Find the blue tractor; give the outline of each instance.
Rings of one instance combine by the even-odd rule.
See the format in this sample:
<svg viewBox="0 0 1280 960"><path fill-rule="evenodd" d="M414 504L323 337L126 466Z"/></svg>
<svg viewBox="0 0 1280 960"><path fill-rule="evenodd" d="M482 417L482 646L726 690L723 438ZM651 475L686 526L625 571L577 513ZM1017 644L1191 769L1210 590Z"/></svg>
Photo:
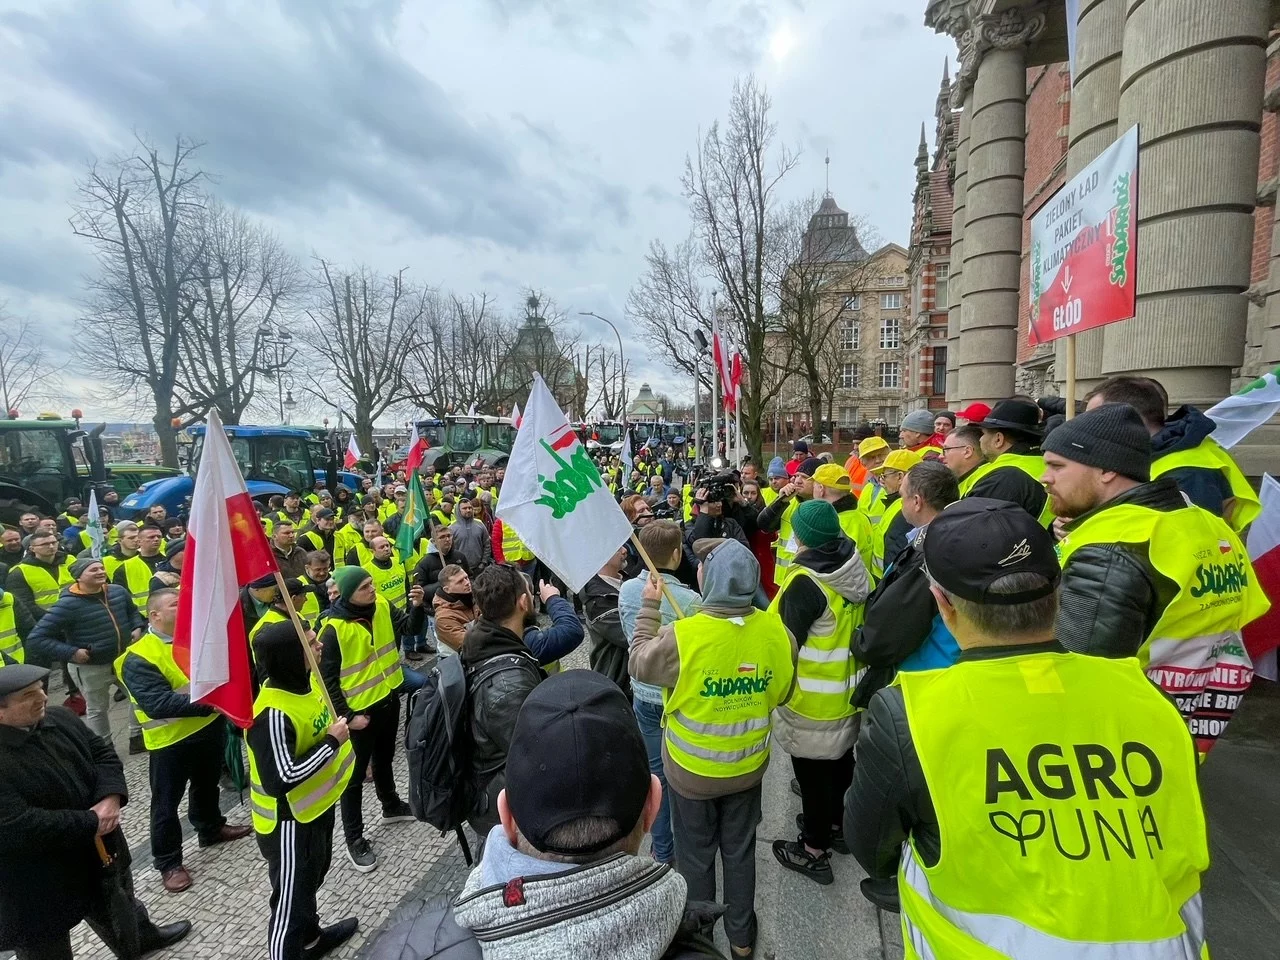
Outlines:
<svg viewBox="0 0 1280 960"><path fill-rule="evenodd" d="M339 482L356 492L361 488L358 474L338 471L338 460L333 443L317 438L306 429L286 426L252 426L232 425L224 428L250 495L255 500L265 502L269 497L295 491L304 492L312 490L317 480L325 481L329 470L335 471ZM204 443L205 425L196 425L187 429L193 439L188 474L149 481L122 501L116 513L121 520L142 518L153 505L162 504L170 516L185 515L194 487L194 479Z"/></svg>

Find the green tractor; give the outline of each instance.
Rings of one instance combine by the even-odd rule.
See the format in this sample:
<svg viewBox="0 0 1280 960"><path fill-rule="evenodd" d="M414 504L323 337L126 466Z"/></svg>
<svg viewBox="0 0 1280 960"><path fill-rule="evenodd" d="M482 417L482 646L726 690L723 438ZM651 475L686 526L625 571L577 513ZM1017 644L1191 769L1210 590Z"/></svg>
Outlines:
<svg viewBox="0 0 1280 960"><path fill-rule="evenodd" d="M485 465L491 467L506 466L514 443L516 428L510 419L486 415L470 415L420 421L415 425L419 436L425 438L429 445L424 460L424 472L442 472L455 465Z"/></svg>
<svg viewBox="0 0 1280 960"><path fill-rule="evenodd" d="M54 414L43 414L32 420L0 419L0 523L15 525L23 512L34 510L46 516L55 516L68 497L78 497L87 502L90 489L97 489L101 494L109 485L101 440L105 423L91 430L82 430L78 420L65 420Z"/></svg>

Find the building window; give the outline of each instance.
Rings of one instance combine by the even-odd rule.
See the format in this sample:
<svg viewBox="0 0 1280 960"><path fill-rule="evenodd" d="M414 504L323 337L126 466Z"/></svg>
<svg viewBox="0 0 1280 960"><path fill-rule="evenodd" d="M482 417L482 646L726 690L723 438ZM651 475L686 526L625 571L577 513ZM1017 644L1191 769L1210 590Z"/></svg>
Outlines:
<svg viewBox="0 0 1280 960"><path fill-rule="evenodd" d="M843 309L850 311L857 311L861 309L861 299L860 295L855 294L847 297Z"/></svg>
<svg viewBox="0 0 1280 960"><path fill-rule="evenodd" d="M898 361L890 361L878 363L878 387L883 388L900 388L900 365Z"/></svg>
<svg viewBox="0 0 1280 960"><path fill-rule="evenodd" d="M880 406L878 419L888 424L897 424L899 421L899 407L895 405L890 406Z"/></svg>
<svg viewBox="0 0 1280 960"><path fill-rule="evenodd" d="M858 366L851 362L841 364L839 381L841 389L851 389L859 387Z"/></svg>
<svg viewBox="0 0 1280 960"><path fill-rule="evenodd" d="M944 346L937 346L932 349L933 360L932 393L941 396L945 396L946 390L946 380L948 347Z"/></svg>
<svg viewBox="0 0 1280 960"><path fill-rule="evenodd" d="M860 332L858 323L852 319L848 319L841 322L839 330L839 349L844 350L859 350Z"/></svg>
<svg viewBox="0 0 1280 960"><path fill-rule="evenodd" d="M880 325L880 349L897 349L900 345L900 320L896 318L883 318Z"/></svg>
<svg viewBox="0 0 1280 960"><path fill-rule="evenodd" d="M887 293L880 295L881 307L882 310L898 310L902 308L902 293Z"/></svg>
<svg viewBox="0 0 1280 960"><path fill-rule="evenodd" d="M935 274L935 310L941 310L947 309L949 305L949 263L939 263L934 266Z"/></svg>
<svg viewBox="0 0 1280 960"><path fill-rule="evenodd" d="M856 407L848 406L841 406L838 411L839 425L843 427L852 427L857 425L858 419L858 411Z"/></svg>

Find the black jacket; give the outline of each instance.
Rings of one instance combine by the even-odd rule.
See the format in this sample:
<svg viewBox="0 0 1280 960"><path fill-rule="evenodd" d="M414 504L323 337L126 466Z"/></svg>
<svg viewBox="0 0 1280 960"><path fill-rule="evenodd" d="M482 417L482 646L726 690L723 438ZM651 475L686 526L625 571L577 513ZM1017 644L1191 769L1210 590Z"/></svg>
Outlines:
<svg viewBox="0 0 1280 960"><path fill-rule="evenodd" d="M975 483L967 496L1002 500L1017 504L1038 520L1047 499L1047 492L1042 484L1023 470L1013 466L1003 466L989 472ZM1009 452L1020 455L1034 455L1039 453L1039 447L1029 444L1018 444Z"/></svg>
<svg viewBox="0 0 1280 960"><path fill-rule="evenodd" d="M20 604L25 605L33 618L38 620L44 617L47 610L37 604L33 593L23 574L15 570L19 563L11 563L6 574L5 589L14 595ZM52 563L47 564L40 561L30 554L26 554L19 562L45 570L57 583L63 558L61 556Z"/></svg>
<svg viewBox="0 0 1280 960"><path fill-rule="evenodd" d="M883 557L887 560L898 555L907 545L907 537L913 527L900 509L885 528ZM900 494L887 494L885 499L886 507L899 499Z"/></svg>
<svg viewBox="0 0 1280 960"><path fill-rule="evenodd" d="M1216 427L1216 423L1196 408L1184 405L1167 419L1161 431L1152 438L1153 462L1163 456L1196 448L1210 436ZM1162 474L1163 478L1172 479L1194 504L1220 517L1224 515L1224 506L1233 496L1230 484L1220 469L1205 467L1180 467Z"/></svg>
<svg viewBox="0 0 1280 960"><path fill-rule="evenodd" d="M192 702L189 695L175 690L157 666L131 652L125 659L122 668L122 679L131 696L150 718L157 719L208 716L217 712L211 707Z"/></svg>
<svg viewBox="0 0 1280 960"><path fill-rule="evenodd" d="M423 587L427 606L432 603L439 587L439 576L444 566L451 564L460 565L471 577L473 570L455 547L445 557L437 552L427 553L419 562L415 570L413 582Z"/></svg>
<svg viewBox="0 0 1280 960"><path fill-rule="evenodd" d="M621 625L618 606L619 590L598 575L590 579L579 594L587 620L587 629L591 644L589 659L591 668L613 680L630 699L631 691L628 669L629 646Z"/></svg>
<svg viewBox="0 0 1280 960"><path fill-rule="evenodd" d="M126 588L107 583L103 592L87 595L74 592L71 587L65 588L57 601L36 624L27 642L28 661L44 665L59 661L71 661L78 650L89 649L91 664L110 664L130 643L134 631L146 629L147 623L138 610Z"/></svg>
<svg viewBox="0 0 1280 960"><path fill-rule="evenodd" d="M350 719L356 714L350 708L341 689L340 676L343 665L341 648L332 621L342 620L358 623L369 633L372 650L372 628L369 611L354 609L340 598L330 606L317 638L322 645L320 672L338 716ZM422 631L425 620L425 608L409 605L407 612L389 604L394 636L415 636Z"/></svg>
<svg viewBox="0 0 1280 960"><path fill-rule="evenodd" d="M121 762L108 740L97 737L70 710L50 704L44 719L31 730L0 725L0 950L22 945L25 934L45 936L74 927L97 899L101 868L94 842L98 821L90 807L113 793L127 803L128 793ZM127 864L128 854L122 831L117 830L103 839L109 850L120 854Z"/></svg>
<svg viewBox="0 0 1280 960"><path fill-rule="evenodd" d="M282 711L270 706L257 715L245 736L247 745L253 754L264 792L279 801L285 801L289 790L298 785L329 761L340 748L339 741L327 734L300 756L295 756L297 733L290 718ZM295 819L287 802L278 802L277 815L281 821Z"/></svg>
<svg viewBox="0 0 1280 960"><path fill-rule="evenodd" d="M496 797L505 786L505 763L517 716L527 696L545 676L536 659L521 638L502 626L482 618L474 621L467 633L460 655L469 676L468 692L473 741L472 764L478 773L481 792L477 811L469 820L479 836L483 837L498 821ZM485 664L496 657L508 657L513 668L493 675L473 685L469 679Z"/></svg>
<svg viewBox="0 0 1280 960"><path fill-rule="evenodd" d="M869 875L862 888L865 895L883 909L898 910L898 900L896 876L903 842L910 836L924 866L934 866L941 856L941 840L937 817L909 728L902 688L890 685L876 692L863 716L856 749L857 762L853 782L845 797L843 832L850 850ZM960 661L1012 656L1031 652L1062 651L1058 643L973 649L962 652Z"/></svg>
<svg viewBox="0 0 1280 960"><path fill-rule="evenodd" d="M898 665L917 650L929 635L937 610L924 567L921 536L904 548L886 565L885 575L867 600L864 622L854 635L851 649L856 660L867 665L868 669L853 692L854 706L866 707L873 694L892 680Z"/></svg>
<svg viewBox="0 0 1280 960"><path fill-rule="evenodd" d="M1111 657L1134 656L1180 588L1178 584L1160 574L1149 559L1149 543L1120 543L1083 546L1072 552L1063 571L1056 635L1066 650ZM1135 487L1067 524L1068 533L1090 517L1118 505L1132 503L1163 511L1189 509L1174 480L1165 477Z"/></svg>

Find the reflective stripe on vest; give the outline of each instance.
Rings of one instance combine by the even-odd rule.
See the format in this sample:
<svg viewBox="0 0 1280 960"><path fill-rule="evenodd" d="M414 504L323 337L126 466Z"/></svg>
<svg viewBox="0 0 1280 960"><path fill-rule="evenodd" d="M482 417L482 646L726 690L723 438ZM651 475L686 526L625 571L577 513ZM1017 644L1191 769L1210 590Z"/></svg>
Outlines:
<svg viewBox="0 0 1280 960"><path fill-rule="evenodd" d="M121 566L124 571L128 589L132 600L140 612L145 616L150 590L150 581L153 575L152 569L140 554L125 561Z"/></svg>
<svg viewBox="0 0 1280 960"><path fill-rule="evenodd" d="M664 691L665 739L670 760L696 775L717 778L735 777L755 771L769 759L770 712L789 691L794 672L790 640L780 617L773 611L754 611L747 616L725 619L699 613L674 623L681 671L675 688Z"/></svg>
<svg viewBox="0 0 1280 960"><path fill-rule="evenodd" d="M1145 544L1149 559L1159 573L1180 587L1136 654L1151 680L1178 704L1202 753L1207 753L1224 729L1253 677L1253 665L1242 640L1241 629L1268 610L1271 604L1257 583L1245 546L1223 520L1196 506L1164 511L1127 503L1095 511L1058 543L1059 558L1066 569L1075 551L1087 545L1122 543Z"/></svg>
<svg viewBox="0 0 1280 960"><path fill-rule="evenodd" d="M1230 454L1211 437L1207 437L1195 448L1162 455L1152 462L1150 473L1153 480L1169 471L1186 467L1196 467L1220 470L1227 480L1234 500L1229 516L1223 518L1236 532L1240 532L1260 514L1262 509L1259 498Z"/></svg>
<svg viewBox="0 0 1280 960"><path fill-rule="evenodd" d="M20 572L32 593L36 604L43 609L48 609L57 601L61 588L73 581L66 565L58 567L58 575L56 580L46 569L23 562L19 562L12 569Z"/></svg>
<svg viewBox="0 0 1280 960"><path fill-rule="evenodd" d="M317 679L312 675L310 692L305 695L291 693L266 686L261 689L254 704L255 723L266 709L278 709L290 719L295 733L295 759L304 755L325 737L333 718L320 692ZM352 774L356 756L348 740L317 770L286 793L286 800L295 819L301 822L311 822L337 803ZM258 759L250 741L249 740L250 804L254 829L260 834L268 835L273 832L279 819L276 799L265 792L258 770ZM269 755L263 762L275 763Z"/></svg>
<svg viewBox="0 0 1280 960"><path fill-rule="evenodd" d="M340 686L351 710L360 711L393 694L404 681L389 604L384 597L378 596L375 601L375 609L371 631L365 622L331 618L327 623L334 631L340 647L342 663L339 676Z"/></svg>
<svg viewBox="0 0 1280 960"><path fill-rule="evenodd" d="M534 554L524 543L509 522L503 521L501 544L502 552L507 563L520 563L533 559Z"/></svg>
<svg viewBox="0 0 1280 960"><path fill-rule="evenodd" d="M907 957L990 960L1191 960L1206 953L1199 901L1200 879L1210 860L1194 750L1176 710L1145 678L1134 660L1049 652L956 663L943 669L898 674L909 730L938 820L941 857L928 867L910 838L903 846L898 878Z"/></svg>
<svg viewBox="0 0 1280 960"><path fill-rule="evenodd" d="M801 501L797 498L793 497L783 512L781 517L778 536L774 543L775 553L775 582L780 582L780 575L777 568L785 568L790 566L799 548L792 529L791 518Z"/></svg>
<svg viewBox="0 0 1280 960"><path fill-rule="evenodd" d="M15 609L16 599L12 594L6 593L0 596L0 653L17 663L25 663L25 655L23 646L17 635Z"/></svg>
<svg viewBox="0 0 1280 960"><path fill-rule="evenodd" d="M842 530L854 543L868 575L875 579L874 560L875 530L866 514L855 507L837 512L837 516Z"/></svg>
<svg viewBox="0 0 1280 960"><path fill-rule="evenodd" d="M771 611L778 612L788 588L795 578L807 578L821 590L825 603L823 611L809 628L808 636L795 638L800 645L796 679L796 691L786 705L786 709L801 717L818 721L837 721L853 716L855 712L848 694L855 684L858 668L850 649L853 633L863 621L864 604L852 604L802 565L794 565L769 606Z"/></svg>
<svg viewBox="0 0 1280 960"><path fill-rule="evenodd" d="M872 478L863 489L858 498L859 509L866 515L870 523L875 527L879 525L886 508L886 500L883 486Z"/></svg>
<svg viewBox="0 0 1280 960"><path fill-rule="evenodd" d="M887 531L895 518L901 513L902 503L900 496L886 506L875 531L876 536L873 560L873 575L877 580L883 577L886 562L885 551L885 540Z"/></svg>
<svg viewBox="0 0 1280 960"><path fill-rule="evenodd" d="M1001 454L990 464L985 477L1000 469L1015 468L1030 476L1043 490L1042 478L1045 470L1044 457L1037 455L1006 453ZM1047 493L1045 502L1037 519L1046 528L1052 525L1054 516Z"/></svg>
<svg viewBox="0 0 1280 960"><path fill-rule="evenodd" d="M216 713L204 716L165 718L152 718L146 714L124 681L124 665L129 656L136 656L157 668L174 691L189 695L189 679L174 660L171 644L149 631L132 644L114 661L113 670L129 696L134 715L141 727L144 745L149 750L157 750L176 744L220 719Z"/></svg>

